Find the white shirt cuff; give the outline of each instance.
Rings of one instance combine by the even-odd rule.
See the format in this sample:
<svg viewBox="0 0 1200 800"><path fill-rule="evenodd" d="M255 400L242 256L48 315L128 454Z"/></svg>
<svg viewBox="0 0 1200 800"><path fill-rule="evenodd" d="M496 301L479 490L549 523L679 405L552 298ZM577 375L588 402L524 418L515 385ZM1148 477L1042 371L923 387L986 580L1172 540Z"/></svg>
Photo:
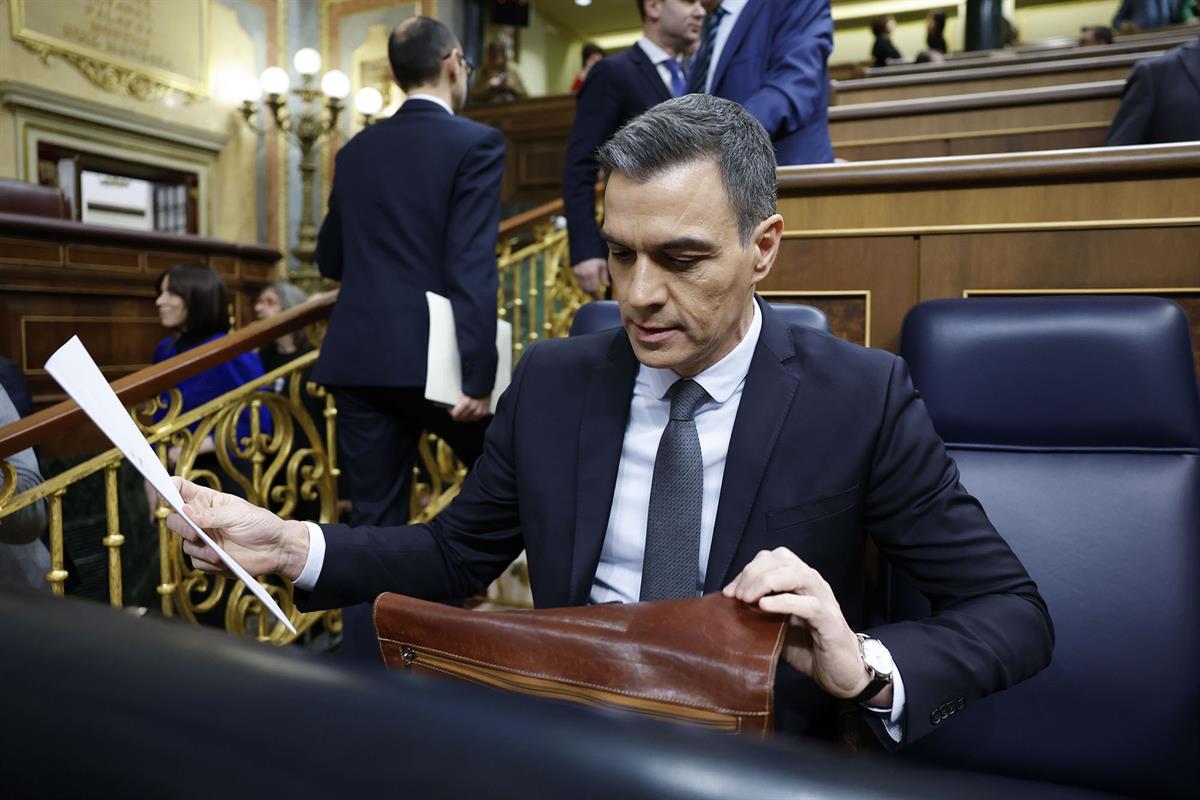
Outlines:
<svg viewBox="0 0 1200 800"><path fill-rule="evenodd" d="M905 701L905 695L904 686L898 665L893 672L893 700L892 707L888 709L864 706L868 710L878 715L885 729L894 742L901 743L903 736L903 726L901 722Z"/></svg>
<svg viewBox="0 0 1200 800"><path fill-rule="evenodd" d="M294 583L295 587L305 591L310 591L314 588L322 570L326 549L326 543L322 528L318 524L311 522L305 522L309 532L309 544L307 557L303 570Z"/></svg>

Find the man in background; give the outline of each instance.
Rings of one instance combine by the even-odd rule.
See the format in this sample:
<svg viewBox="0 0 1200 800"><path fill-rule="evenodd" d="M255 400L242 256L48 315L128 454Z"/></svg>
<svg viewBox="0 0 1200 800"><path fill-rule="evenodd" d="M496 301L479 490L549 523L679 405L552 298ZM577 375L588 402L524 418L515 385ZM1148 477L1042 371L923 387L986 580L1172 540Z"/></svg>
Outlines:
<svg viewBox="0 0 1200 800"><path fill-rule="evenodd" d="M689 91L708 93L740 103L761 123L771 137L779 166L830 162L834 159L828 129L828 74L827 61L832 48L833 27L829 0L802 2L794 0L702 0L708 13L699 51L689 73Z"/></svg>
<svg viewBox="0 0 1200 800"><path fill-rule="evenodd" d="M572 94L578 94L591 69L594 65L606 56L602 48L594 42L586 42L582 49L582 68L575 78L570 89Z"/></svg>
<svg viewBox="0 0 1200 800"><path fill-rule="evenodd" d="M1126 84L1122 100L1105 140L1106 146L1166 143L1200 140L1200 38L1155 58L1143 60L1136 64Z"/></svg>
<svg viewBox="0 0 1200 800"><path fill-rule="evenodd" d="M608 284L607 246L600 235L595 216L595 186L598 176L598 166L594 156L598 147L626 122L657 103L687 93L687 85L678 59L696 46L705 11L699 0L635 0L643 20L643 37L626 51L599 61L591 69L579 92L576 111L566 155L563 179L563 199L568 227L571 264L581 288L592 295L601 295Z"/></svg>
<svg viewBox="0 0 1200 800"><path fill-rule="evenodd" d="M497 282L496 252L505 143L499 131L457 115L466 101L470 66L452 32L438 20L418 16L399 25L391 34L388 50L394 77L408 98L395 115L362 131L339 150L328 212L319 235L317 258L322 275L342 282L340 292L312 379L331 388L337 401L339 458L352 508L349 518L354 525L402 525L408 520L412 470L421 433L429 430L445 440L469 469L480 454L497 364L495 343ZM462 359L462 396L450 411L424 400L429 325L427 290L449 298L454 313L457 341ZM364 646L372 647L368 616ZM356 642L347 624L349 648Z"/></svg>

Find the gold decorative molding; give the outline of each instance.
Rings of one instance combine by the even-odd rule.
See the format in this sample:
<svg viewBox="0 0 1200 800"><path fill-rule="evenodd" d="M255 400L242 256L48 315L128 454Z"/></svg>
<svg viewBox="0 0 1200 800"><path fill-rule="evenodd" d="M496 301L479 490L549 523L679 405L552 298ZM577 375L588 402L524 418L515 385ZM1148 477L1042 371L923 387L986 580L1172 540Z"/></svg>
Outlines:
<svg viewBox="0 0 1200 800"><path fill-rule="evenodd" d="M771 302L777 301L803 303L806 298L849 299L859 299L863 300L864 326L864 339L863 346L871 348L871 319L872 315L871 300L871 290L806 290L794 289L792 290L760 290L756 293Z"/></svg>
<svg viewBox="0 0 1200 800"><path fill-rule="evenodd" d="M27 26L26 0L10 0L11 37L39 57L44 63L49 64L52 56L58 56L72 65L92 83L103 90L118 94L124 93L141 100L156 100L173 91L181 94L189 101L208 97L207 79L209 36L209 10L207 1L197 4L200 18L198 28L188 34L199 37L198 51L199 57L198 74L193 76L174 72L168 69L138 63L87 45L74 42Z"/></svg>

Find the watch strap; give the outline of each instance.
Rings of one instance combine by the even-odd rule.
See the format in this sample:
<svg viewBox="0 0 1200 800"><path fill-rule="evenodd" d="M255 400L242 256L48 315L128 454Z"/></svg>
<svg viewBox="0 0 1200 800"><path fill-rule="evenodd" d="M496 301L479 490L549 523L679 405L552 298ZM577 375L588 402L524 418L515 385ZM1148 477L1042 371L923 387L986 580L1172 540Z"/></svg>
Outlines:
<svg viewBox="0 0 1200 800"><path fill-rule="evenodd" d="M854 700L858 703L865 704L892 682L884 678L874 678L867 686Z"/></svg>

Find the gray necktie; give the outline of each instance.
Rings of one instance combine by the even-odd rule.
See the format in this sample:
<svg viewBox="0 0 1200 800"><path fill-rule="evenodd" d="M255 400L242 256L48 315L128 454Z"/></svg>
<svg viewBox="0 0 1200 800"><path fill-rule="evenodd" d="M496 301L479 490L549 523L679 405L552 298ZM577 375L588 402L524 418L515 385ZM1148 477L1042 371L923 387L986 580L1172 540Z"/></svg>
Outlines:
<svg viewBox="0 0 1200 800"><path fill-rule="evenodd" d="M699 439L693 416L697 406L710 396L694 380L682 379L671 387L670 419L661 437L654 465L650 496L640 595L642 601L685 598L695 595L698 571L703 485L703 462Z"/></svg>

